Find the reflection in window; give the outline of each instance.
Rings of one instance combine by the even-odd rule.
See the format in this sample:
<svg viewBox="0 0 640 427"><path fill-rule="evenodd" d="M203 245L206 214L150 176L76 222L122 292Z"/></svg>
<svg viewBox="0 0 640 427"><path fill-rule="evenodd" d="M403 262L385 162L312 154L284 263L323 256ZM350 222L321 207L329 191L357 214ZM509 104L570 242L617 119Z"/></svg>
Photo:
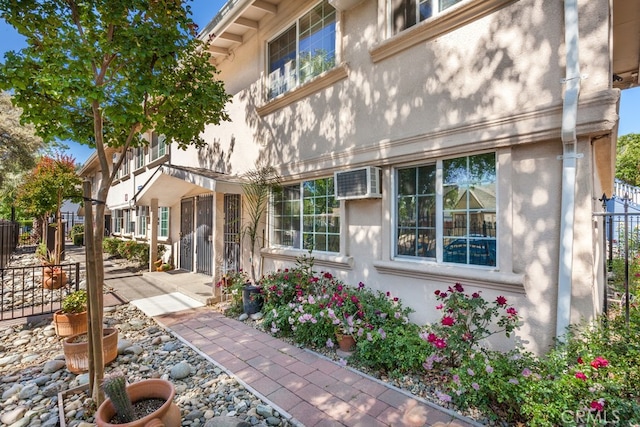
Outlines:
<svg viewBox="0 0 640 427"><path fill-rule="evenodd" d="M336 14L335 9L325 0L303 16L291 27L268 44L269 70L269 97L272 98L291 90L327 70L335 67L335 34Z"/></svg>
<svg viewBox="0 0 640 427"><path fill-rule="evenodd" d="M443 262L450 262L492 266L496 266L496 179L495 154L490 153L481 155L445 160L443 164L443 243L444 247Z"/></svg>
<svg viewBox="0 0 640 427"><path fill-rule="evenodd" d="M420 22L440 13L450 7L458 3L463 0L390 0L391 4L391 22L393 35L415 25Z"/></svg>
<svg viewBox="0 0 640 427"><path fill-rule="evenodd" d="M436 226L435 221L436 197L435 186L436 168L434 164L415 168L398 169L397 214L398 218L397 229L397 254L428 258L435 258L435 250Z"/></svg>
<svg viewBox="0 0 640 427"><path fill-rule="evenodd" d="M396 177L396 234L396 255L431 259L446 262L490 266L496 266L496 176L495 153L444 160L436 164L398 169ZM437 213L438 198L436 188L442 187L441 211ZM442 244L442 259L437 258L436 245L439 240ZM442 219L442 229L438 230L436 218L439 214ZM442 178L438 183L438 168L441 164Z"/></svg>
<svg viewBox="0 0 640 427"><path fill-rule="evenodd" d="M335 200L333 178L325 178L285 187L273 195L273 203L272 234L274 244L293 248L327 252L340 252L340 228L339 202Z"/></svg>

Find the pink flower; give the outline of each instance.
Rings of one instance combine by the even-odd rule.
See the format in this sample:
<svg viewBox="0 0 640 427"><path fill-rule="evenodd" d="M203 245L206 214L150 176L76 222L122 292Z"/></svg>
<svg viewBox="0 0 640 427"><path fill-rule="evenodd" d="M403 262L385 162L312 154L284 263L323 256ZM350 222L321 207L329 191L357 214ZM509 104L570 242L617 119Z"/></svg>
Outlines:
<svg viewBox="0 0 640 427"><path fill-rule="evenodd" d="M609 361L600 356L598 356L591 362L591 366L595 369L599 369L599 368L608 366Z"/></svg>
<svg viewBox="0 0 640 427"><path fill-rule="evenodd" d="M451 326L455 323L455 319L453 317L449 316L444 316L441 321L442 325L447 326Z"/></svg>
<svg viewBox="0 0 640 427"><path fill-rule="evenodd" d="M509 318L515 317L517 314L517 310L515 308L511 307L508 307L506 311L507 313Z"/></svg>
<svg viewBox="0 0 640 427"><path fill-rule="evenodd" d="M472 385L471 385L474 390L479 390L480 387L478 383L474 382L473 381Z"/></svg>
<svg viewBox="0 0 640 427"><path fill-rule="evenodd" d="M472 298L479 298L480 296L481 295L477 292L475 292L472 294Z"/></svg>
<svg viewBox="0 0 640 427"><path fill-rule="evenodd" d="M591 410L596 411L603 411L604 407L604 400L602 399L597 400L599 401L592 401L590 405Z"/></svg>
<svg viewBox="0 0 640 427"><path fill-rule="evenodd" d="M496 303L501 306L502 306L506 305L507 301L505 297L503 296L498 296L496 299Z"/></svg>
<svg viewBox="0 0 640 427"><path fill-rule="evenodd" d="M460 283L456 283L454 287L456 291L461 293L464 292L464 289Z"/></svg>
<svg viewBox="0 0 640 427"><path fill-rule="evenodd" d="M490 374L493 373L494 370L492 366L488 365L486 365L486 369L485 367L486 372Z"/></svg>
<svg viewBox="0 0 640 427"><path fill-rule="evenodd" d="M443 308L443 304L440 304L435 307L437 310L441 310Z"/></svg>
<svg viewBox="0 0 640 427"><path fill-rule="evenodd" d="M529 377L532 373L530 369L526 368L524 368L521 374L525 377Z"/></svg>
<svg viewBox="0 0 640 427"><path fill-rule="evenodd" d="M587 379L586 375L582 372L576 372L575 377L575 378L580 379L584 381L588 380Z"/></svg>

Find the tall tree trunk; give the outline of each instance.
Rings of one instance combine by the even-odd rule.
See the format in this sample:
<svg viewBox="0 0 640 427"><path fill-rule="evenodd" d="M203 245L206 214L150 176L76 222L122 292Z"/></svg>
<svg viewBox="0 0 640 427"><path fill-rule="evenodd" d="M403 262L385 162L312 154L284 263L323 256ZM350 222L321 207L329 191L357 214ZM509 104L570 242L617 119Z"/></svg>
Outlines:
<svg viewBox="0 0 640 427"><path fill-rule="evenodd" d="M102 321L103 307L102 280L103 282L102 239L104 224L104 218L100 228L100 216L104 217L104 205L97 204L94 218L92 200L91 183L87 179L83 184L83 189L85 208L85 236L86 246L85 251L87 275L86 279L88 298L88 338L89 360L89 384L92 396L98 406L105 399L100 386L104 376L103 333L103 325Z"/></svg>

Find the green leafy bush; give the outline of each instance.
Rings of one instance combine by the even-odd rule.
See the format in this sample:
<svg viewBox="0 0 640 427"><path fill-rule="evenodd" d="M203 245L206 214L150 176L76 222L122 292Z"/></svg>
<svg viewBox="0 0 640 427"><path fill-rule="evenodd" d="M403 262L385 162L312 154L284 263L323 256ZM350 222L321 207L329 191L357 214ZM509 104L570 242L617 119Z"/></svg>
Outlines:
<svg viewBox="0 0 640 427"><path fill-rule="evenodd" d="M103 251L108 254L113 256L117 256L119 255L118 248L121 241L120 239L111 237L110 237L103 239Z"/></svg>

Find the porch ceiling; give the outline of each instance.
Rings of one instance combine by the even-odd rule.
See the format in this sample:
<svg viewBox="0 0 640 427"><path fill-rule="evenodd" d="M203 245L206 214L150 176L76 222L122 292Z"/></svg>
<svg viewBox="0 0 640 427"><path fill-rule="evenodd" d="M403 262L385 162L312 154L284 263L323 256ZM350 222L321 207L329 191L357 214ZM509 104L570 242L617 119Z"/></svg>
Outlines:
<svg viewBox="0 0 640 427"><path fill-rule="evenodd" d="M640 65L640 0L613 0L613 86L617 88L624 89L635 87L640 85L639 75Z"/></svg>
<svg viewBox="0 0 640 427"><path fill-rule="evenodd" d="M205 192L217 192L238 194L242 192L241 182L238 178L204 169L167 165L161 165L145 183L135 196L136 205L149 206L152 199L158 199L158 206L171 206L179 202L181 198L188 194L195 194Z"/></svg>

